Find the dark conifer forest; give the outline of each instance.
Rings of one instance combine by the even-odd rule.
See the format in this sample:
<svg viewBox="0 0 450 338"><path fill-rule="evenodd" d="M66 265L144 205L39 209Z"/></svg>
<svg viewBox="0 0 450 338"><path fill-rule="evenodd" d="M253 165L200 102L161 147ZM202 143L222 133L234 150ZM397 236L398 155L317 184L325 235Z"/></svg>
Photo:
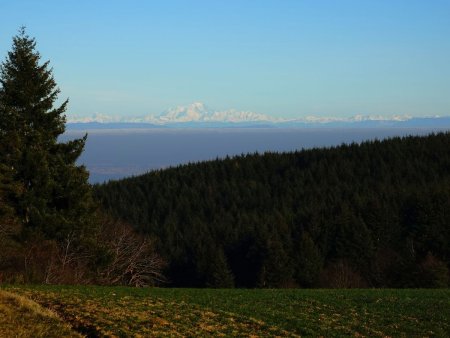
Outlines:
<svg viewBox="0 0 450 338"><path fill-rule="evenodd" d="M165 272L169 285L199 287L442 287L448 286L450 255L450 132L420 137L407 137L286 153L253 154L181 166L95 186L94 191L106 211L115 218L125 221L155 241L157 248L168 264Z"/></svg>
<svg viewBox="0 0 450 338"><path fill-rule="evenodd" d="M0 66L0 283L97 284L143 286L158 284L181 287L442 287L449 286L450 239L450 132L423 137L407 137L286 153L252 154L181 166L92 187L88 182L89 171L77 162L84 148L87 136L63 143L58 138L65 130L67 100L56 106L59 90L48 61L42 62L34 40L22 28L13 39L12 48Z"/></svg>

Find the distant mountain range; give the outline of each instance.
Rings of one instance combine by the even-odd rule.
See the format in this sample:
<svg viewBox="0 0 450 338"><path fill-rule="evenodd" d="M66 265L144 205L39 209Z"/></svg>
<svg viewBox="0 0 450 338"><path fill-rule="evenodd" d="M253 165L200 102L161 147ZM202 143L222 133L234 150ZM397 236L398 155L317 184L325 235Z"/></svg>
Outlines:
<svg viewBox="0 0 450 338"><path fill-rule="evenodd" d="M405 115L395 115L390 117L378 116L357 115L349 118L321 117L310 116L305 118L291 119L276 118L266 115L248 111L229 110L225 111L217 111L210 109L201 102L196 102L186 106L180 106L169 109L158 116L150 115L129 118L111 116L103 114L95 114L89 117L68 117L68 129L126 129L153 128L186 127L191 128L206 127L210 128L221 127L246 127L250 128L275 127L393 127L450 127L450 117L413 117Z"/></svg>
<svg viewBox="0 0 450 338"><path fill-rule="evenodd" d="M186 106L179 106L167 110L157 116L152 115L148 115L140 117L115 117L103 114L97 114L87 117L69 117L69 123L91 123L95 122L100 123L147 123L158 125L163 125L177 123L196 123L200 122L229 123L256 122L276 122L278 120L266 115L247 111L238 111L233 109L225 111L217 111L210 109L200 102L196 102Z"/></svg>

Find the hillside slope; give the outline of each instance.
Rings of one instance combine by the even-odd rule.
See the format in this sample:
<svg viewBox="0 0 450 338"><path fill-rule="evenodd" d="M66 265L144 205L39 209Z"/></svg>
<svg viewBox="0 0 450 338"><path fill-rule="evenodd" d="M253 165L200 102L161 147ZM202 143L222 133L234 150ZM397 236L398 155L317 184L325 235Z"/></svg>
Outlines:
<svg viewBox="0 0 450 338"><path fill-rule="evenodd" d="M44 337L48 338L57 337L81 337L83 336L74 331L54 313L25 297L4 290L0 290L0 337Z"/></svg>
<svg viewBox="0 0 450 338"><path fill-rule="evenodd" d="M346 145L332 148L307 150L280 154L276 153L256 154L186 165L96 186L94 191L109 214L132 224L155 239L158 248L168 262L167 275L173 286L215 286L270 287L302 286L355 287L367 286L388 287L428 287L448 285L448 267L450 258L450 132L420 137L408 137Z"/></svg>

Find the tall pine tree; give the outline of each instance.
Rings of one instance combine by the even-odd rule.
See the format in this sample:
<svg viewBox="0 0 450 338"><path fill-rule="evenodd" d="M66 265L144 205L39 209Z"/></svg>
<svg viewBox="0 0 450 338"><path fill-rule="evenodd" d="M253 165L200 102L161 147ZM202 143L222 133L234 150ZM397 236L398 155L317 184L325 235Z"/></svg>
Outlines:
<svg viewBox="0 0 450 338"><path fill-rule="evenodd" d="M54 106L60 91L53 77L49 61L41 63L40 54L36 50L36 42L26 34L25 29L21 28L18 35L13 38L12 49L0 67L0 162L11 172L13 181L22 188L21 194L12 207L25 230L38 231L48 238L60 240L70 235L79 239L87 238L92 228L92 215L94 211L87 171L83 166L77 166L75 162L82 152L87 136L64 143L58 143L58 138L65 130L65 112L68 101L64 101L60 106Z"/></svg>

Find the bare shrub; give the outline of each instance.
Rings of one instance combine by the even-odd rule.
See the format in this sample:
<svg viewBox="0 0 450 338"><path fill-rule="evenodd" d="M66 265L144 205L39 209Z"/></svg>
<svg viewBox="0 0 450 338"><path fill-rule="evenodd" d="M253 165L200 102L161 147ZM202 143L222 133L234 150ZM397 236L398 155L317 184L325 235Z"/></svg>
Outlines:
<svg viewBox="0 0 450 338"><path fill-rule="evenodd" d="M447 266L444 262L440 260L429 251L426 256L421 262L419 266L419 271L418 282L420 287L435 288L445 288L449 286L449 270Z"/></svg>
<svg viewBox="0 0 450 338"><path fill-rule="evenodd" d="M361 275L353 269L349 263L345 259L341 259L337 261L328 265L322 272L320 278L320 283L322 287L335 288L360 288L367 287L367 283Z"/></svg>
<svg viewBox="0 0 450 338"><path fill-rule="evenodd" d="M81 247L76 244L76 238L73 232L68 234L64 240L60 242L53 242L53 246L50 249L51 256L46 266L44 283L49 284L87 284L91 282L89 267L90 260L92 259L93 253Z"/></svg>
<svg viewBox="0 0 450 338"><path fill-rule="evenodd" d="M22 273L23 260L22 259L22 246L13 238L18 235L20 231L20 225L13 218L3 217L0 212L0 283L5 282L10 282L16 280L18 275Z"/></svg>
<svg viewBox="0 0 450 338"><path fill-rule="evenodd" d="M150 286L166 281L161 272L166 263L155 251L153 243L149 238L139 234L129 225L121 222L107 221L103 226L103 230L100 235L100 240L106 248L107 264L99 272L99 276L101 284L116 285L125 285L139 287Z"/></svg>

